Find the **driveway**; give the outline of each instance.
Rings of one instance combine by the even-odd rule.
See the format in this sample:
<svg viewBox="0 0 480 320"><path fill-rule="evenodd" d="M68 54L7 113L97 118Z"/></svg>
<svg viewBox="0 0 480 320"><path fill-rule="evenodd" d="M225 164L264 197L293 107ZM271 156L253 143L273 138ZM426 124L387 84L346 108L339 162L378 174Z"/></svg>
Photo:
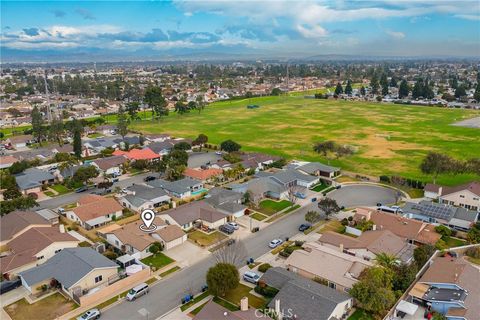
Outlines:
<svg viewBox="0 0 480 320"><path fill-rule="evenodd" d="M200 248L200 247L188 241L187 241L182 244L167 251L164 253L171 258L177 261L179 265L183 268L190 266L207 257L211 254L208 250Z"/></svg>
<svg viewBox="0 0 480 320"><path fill-rule="evenodd" d="M358 206L376 206L377 203L387 204L391 204L395 203L395 198L396 190L376 185L344 185L340 188L329 193L327 197L335 199L340 206L344 206L346 208L350 208Z"/></svg>

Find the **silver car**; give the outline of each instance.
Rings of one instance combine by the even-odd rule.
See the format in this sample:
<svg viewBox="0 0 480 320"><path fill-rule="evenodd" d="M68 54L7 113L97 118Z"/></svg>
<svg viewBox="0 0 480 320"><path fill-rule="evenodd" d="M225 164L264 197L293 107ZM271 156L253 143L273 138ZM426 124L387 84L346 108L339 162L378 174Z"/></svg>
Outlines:
<svg viewBox="0 0 480 320"><path fill-rule="evenodd" d="M99 319L101 314L99 310L95 308L88 311L84 314L81 316L77 317L77 320L86 320Z"/></svg>

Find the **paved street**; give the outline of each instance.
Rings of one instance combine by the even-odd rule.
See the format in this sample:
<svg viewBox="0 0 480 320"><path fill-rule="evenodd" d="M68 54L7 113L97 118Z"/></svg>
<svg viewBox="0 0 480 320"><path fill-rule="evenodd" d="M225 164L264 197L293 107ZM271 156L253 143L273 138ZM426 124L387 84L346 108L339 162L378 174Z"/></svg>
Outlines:
<svg viewBox="0 0 480 320"><path fill-rule="evenodd" d="M97 188L94 188L82 193L75 193L75 192L63 195L63 196L54 197L50 199L39 202L39 207L35 207L32 209L36 210L45 209L45 208L52 209L57 208L64 205L76 202L81 196L90 193L94 191L101 191ZM121 180L113 184L112 188L118 187L123 188L129 186L134 183L143 183L143 178L149 175L152 175L152 173L144 173L138 175Z"/></svg>

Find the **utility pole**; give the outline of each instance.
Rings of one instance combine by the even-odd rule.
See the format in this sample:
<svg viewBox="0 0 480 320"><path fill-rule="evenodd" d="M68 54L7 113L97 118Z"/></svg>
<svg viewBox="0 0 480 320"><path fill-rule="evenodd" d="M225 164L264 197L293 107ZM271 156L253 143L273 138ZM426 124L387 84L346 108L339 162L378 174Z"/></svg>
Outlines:
<svg viewBox="0 0 480 320"><path fill-rule="evenodd" d="M47 100L47 117L48 123L51 123L52 119L51 110L51 104L49 96L47 80L47 72L45 68L44 72L44 76L45 92Z"/></svg>

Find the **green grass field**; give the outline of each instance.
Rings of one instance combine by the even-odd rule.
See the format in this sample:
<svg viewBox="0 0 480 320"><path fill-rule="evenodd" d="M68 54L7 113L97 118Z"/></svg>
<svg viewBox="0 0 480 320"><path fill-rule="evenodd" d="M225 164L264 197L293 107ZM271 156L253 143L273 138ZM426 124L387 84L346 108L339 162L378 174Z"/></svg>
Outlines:
<svg viewBox="0 0 480 320"><path fill-rule="evenodd" d="M345 170L371 175L392 174L429 181L430 177L422 175L418 168L420 162L428 151L444 152L455 158L465 159L477 156L480 149L480 129L451 126L450 124L468 118L480 116L480 111L386 104L310 99L280 96L281 97L265 97L213 103L200 113L196 112L181 115L173 113L159 121L138 121L131 124L131 129L148 133L168 133L179 137L194 138L200 133L207 134L210 143L219 143L227 139L233 139L242 145L242 150L263 152L283 156L289 159L298 159L327 162L311 150L314 142L325 140L333 140L339 143L355 146L358 150L352 157L331 160L332 165L340 166ZM465 174L454 176L449 175L439 176L438 182L448 184L462 183L480 178L474 175ZM262 107L256 109L246 109L247 104L257 104Z"/></svg>

